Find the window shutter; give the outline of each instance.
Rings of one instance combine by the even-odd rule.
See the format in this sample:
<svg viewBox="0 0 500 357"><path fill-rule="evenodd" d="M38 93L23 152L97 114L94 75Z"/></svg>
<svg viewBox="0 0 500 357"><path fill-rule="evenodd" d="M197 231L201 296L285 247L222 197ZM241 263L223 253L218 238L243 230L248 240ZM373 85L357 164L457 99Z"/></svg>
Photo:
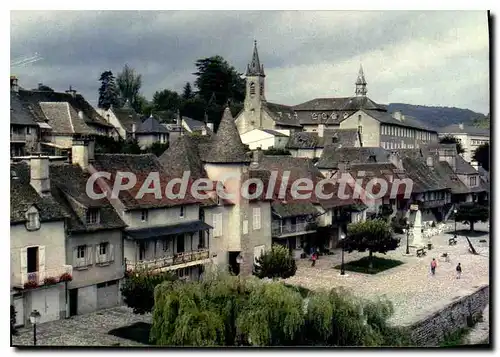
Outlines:
<svg viewBox="0 0 500 357"><path fill-rule="evenodd" d="M77 247L73 249L73 259L72 264L74 267L77 263L78 257L78 249Z"/></svg>
<svg viewBox="0 0 500 357"><path fill-rule="evenodd" d="M214 237L218 237L218 214L214 214L213 217L213 233Z"/></svg>
<svg viewBox="0 0 500 357"><path fill-rule="evenodd" d="M114 246L111 244L109 244L109 261L114 261Z"/></svg>
<svg viewBox="0 0 500 357"><path fill-rule="evenodd" d="M20 252L21 256L20 257L21 270L21 274L27 274L27 248L22 248Z"/></svg>
<svg viewBox="0 0 500 357"><path fill-rule="evenodd" d="M92 265L92 247L93 246L89 245L87 246L86 247L86 255L85 260L87 264L88 265Z"/></svg>
<svg viewBox="0 0 500 357"><path fill-rule="evenodd" d="M38 249L39 256L38 259L39 270L40 272L44 272L45 270L45 246L39 246Z"/></svg>

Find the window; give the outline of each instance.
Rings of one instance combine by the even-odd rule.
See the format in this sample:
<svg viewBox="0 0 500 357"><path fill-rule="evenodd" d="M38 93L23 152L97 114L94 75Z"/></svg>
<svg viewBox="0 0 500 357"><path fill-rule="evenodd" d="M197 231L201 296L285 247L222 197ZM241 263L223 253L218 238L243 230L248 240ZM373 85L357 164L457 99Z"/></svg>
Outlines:
<svg viewBox="0 0 500 357"><path fill-rule="evenodd" d="M470 176L470 186L476 186L477 184L477 178L476 176L472 176L471 178Z"/></svg>
<svg viewBox="0 0 500 357"><path fill-rule="evenodd" d="M256 90L255 89L255 84L256 83L252 82L250 84L250 95L255 95Z"/></svg>
<svg viewBox="0 0 500 357"><path fill-rule="evenodd" d="M77 258L79 259L83 259L85 258L86 246L84 245L82 245L77 247Z"/></svg>
<svg viewBox="0 0 500 357"><path fill-rule="evenodd" d="M148 220L148 210L142 210L141 213L141 221L143 222L147 222Z"/></svg>
<svg viewBox="0 0 500 357"><path fill-rule="evenodd" d="M168 251L168 242L165 238L165 240L162 240L162 249L164 252Z"/></svg>
<svg viewBox="0 0 500 357"><path fill-rule="evenodd" d="M32 206L27 210L26 215L26 226L27 230L31 231L36 230L40 228L40 220L38 211L36 207Z"/></svg>
<svg viewBox="0 0 500 357"><path fill-rule="evenodd" d="M358 131L361 135L362 133L362 125L359 125L358 127Z"/></svg>
<svg viewBox="0 0 500 357"><path fill-rule="evenodd" d="M184 206L180 206L180 217L183 218L184 216Z"/></svg>
<svg viewBox="0 0 500 357"><path fill-rule="evenodd" d="M242 233L244 234L248 234L248 220L244 220L243 222Z"/></svg>
<svg viewBox="0 0 500 357"><path fill-rule="evenodd" d="M99 212L98 210L94 208L91 208L87 210L86 215L86 223L89 224L97 224L99 221Z"/></svg>
<svg viewBox="0 0 500 357"><path fill-rule="evenodd" d="M100 243L99 246L99 255L106 255L108 250L108 243Z"/></svg>
<svg viewBox="0 0 500 357"><path fill-rule="evenodd" d="M358 125L361 125L362 123L362 116L360 115L358 115Z"/></svg>
<svg viewBox="0 0 500 357"><path fill-rule="evenodd" d="M31 134L31 128L30 127L26 127L26 134L29 135Z"/></svg>
<svg viewBox="0 0 500 357"><path fill-rule="evenodd" d="M256 230L260 229L261 227L261 211L260 207L254 207L253 210L253 229Z"/></svg>
<svg viewBox="0 0 500 357"><path fill-rule="evenodd" d="M218 213L213 215L213 235L214 237L218 237L222 236L222 213Z"/></svg>
<svg viewBox="0 0 500 357"><path fill-rule="evenodd" d="M263 95L264 91L264 84L262 81L260 84L260 95Z"/></svg>

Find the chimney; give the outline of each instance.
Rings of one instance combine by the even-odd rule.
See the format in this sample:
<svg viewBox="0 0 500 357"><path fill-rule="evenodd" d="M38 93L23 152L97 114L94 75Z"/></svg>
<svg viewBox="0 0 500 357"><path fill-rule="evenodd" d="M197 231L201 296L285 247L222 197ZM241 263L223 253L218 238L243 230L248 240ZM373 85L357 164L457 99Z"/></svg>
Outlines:
<svg viewBox="0 0 500 357"><path fill-rule="evenodd" d="M463 123L460 123L459 126L460 130L463 130L464 128L464 127Z"/></svg>
<svg viewBox="0 0 500 357"><path fill-rule="evenodd" d="M202 135L205 136L207 135L207 130L206 126L203 126L201 132Z"/></svg>
<svg viewBox="0 0 500 357"><path fill-rule="evenodd" d="M256 168L254 167L258 167L260 161L263 154L261 147L257 147L252 153L252 156L251 167Z"/></svg>
<svg viewBox="0 0 500 357"><path fill-rule="evenodd" d="M435 167L433 165L433 158L432 156L428 156L426 160L427 166L431 168Z"/></svg>
<svg viewBox="0 0 500 357"><path fill-rule="evenodd" d="M323 124L318 124L318 135L319 137L323 137L324 135L325 125Z"/></svg>
<svg viewBox="0 0 500 357"><path fill-rule="evenodd" d="M213 133L214 129L214 124L212 123L207 123L207 126Z"/></svg>
<svg viewBox="0 0 500 357"><path fill-rule="evenodd" d="M83 113L84 112L80 110L78 113L78 117L83 120L84 118Z"/></svg>
<svg viewBox="0 0 500 357"><path fill-rule="evenodd" d="M10 87L11 91L16 92L20 91L19 90L18 82L18 78L15 76L10 76Z"/></svg>
<svg viewBox="0 0 500 357"><path fill-rule="evenodd" d="M93 153L89 155L90 152L89 147L89 139L84 137L75 137L73 139L71 156L73 165L79 165L83 170L87 170L89 165L89 156L92 156L93 160ZM92 149L93 151L93 144Z"/></svg>
<svg viewBox="0 0 500 357"><path fill-rule="evenodd" d="M401 157L399 156L397 152L391 151L389 154L389 162L393 164L397 169L402 170L404 169L403 166Z"/></svg>
<svg viewBox="0 0 500 357"><path fill-rule="evenodd" d="M396 111L392 114L393 118L399 121L402 121L403 120L403 116L401 111L397 110L399 111Z"/></svg>
<svg viewBox="0 0 500 357"><path fill-rule="evenodd" d="M76 92L77 94L76 90L72 89L71 85L69 88L69 90L66 90L66 93L71 94L71 95L74 99L76 96Z"/></svg>
<svg viewBox="0 0 500 357"><path fill-rule="evenodd" d="M136 125L134 122L132 125L132 138L133 138L135 139Z"/></svg>
<svg viewBox="0 0 500 357"><path fill-rule="evenodd" d="M42 154L35 154L30 157L30 183L32 187L36 190L38 194L42 196L46 196L50 195L50 189L49 166L49 156L42 156Z"/></svg>

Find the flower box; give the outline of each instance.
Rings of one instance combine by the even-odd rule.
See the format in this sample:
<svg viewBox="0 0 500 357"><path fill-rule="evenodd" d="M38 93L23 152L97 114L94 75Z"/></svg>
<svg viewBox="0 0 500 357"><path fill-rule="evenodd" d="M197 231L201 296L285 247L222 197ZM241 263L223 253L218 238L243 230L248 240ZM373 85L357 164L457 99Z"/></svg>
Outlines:
<svg viewBox="0 0 500 357"><path fill-rule="evenodd" d="M44 280L44 285L53 285L57 283L57 282L56 278L52 277L46 277Z"/></svg>
<svg viewBox="0 0 500 357"><path fill-rule="evenodd" d="M33 289L38 287L38 283L35 281L29 281L25 283L24 286L25 289Z"/></svg>
<svg viewBox="0 0 500 357"><path fill-rule="evenodd" d="M67 282L72 281L72 277L71 274L67 273L65 273L61 275L59 279L60 282Z"/></svg>

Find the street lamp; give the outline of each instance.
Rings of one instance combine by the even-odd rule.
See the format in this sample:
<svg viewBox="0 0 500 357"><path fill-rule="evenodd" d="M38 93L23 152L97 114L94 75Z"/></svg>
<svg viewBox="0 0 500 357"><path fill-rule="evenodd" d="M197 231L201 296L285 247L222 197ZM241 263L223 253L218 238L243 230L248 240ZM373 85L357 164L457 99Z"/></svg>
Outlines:
<svg viewBox="0 0 500 357"><path fill-rule="evenodd" d="M407 224L406 228L403 229L403 233L406 233L407 238L406 247L406 255L408 255L410 254L409 249L409 238L410 230L410 226L411 225Z"/></svg>
<svg viewBox="0 0 500 357"><path fill-rule="evenodd" d="M36 347L37 344L36 333L36 326L40 319L41 315L37 310L33 310L30 315L30 321L33 325L33 343Z"/></svg>
<svg viewBox="0 0 500 357"><path fill-rule="evenodd" d="M455 209L453 210L455 223L454 233L454 237L456 240L457 236L457 220L456 216L457 212L457 209Z"/></svg>
<svg viewBox="0 0 500 357"><path fill-rule="evenodd" d="M343 232L340 237L341 238L342 246L341 263L341 270L340 275L345 275L344 255L344 240L346 237L346 236Z"/></svg>

